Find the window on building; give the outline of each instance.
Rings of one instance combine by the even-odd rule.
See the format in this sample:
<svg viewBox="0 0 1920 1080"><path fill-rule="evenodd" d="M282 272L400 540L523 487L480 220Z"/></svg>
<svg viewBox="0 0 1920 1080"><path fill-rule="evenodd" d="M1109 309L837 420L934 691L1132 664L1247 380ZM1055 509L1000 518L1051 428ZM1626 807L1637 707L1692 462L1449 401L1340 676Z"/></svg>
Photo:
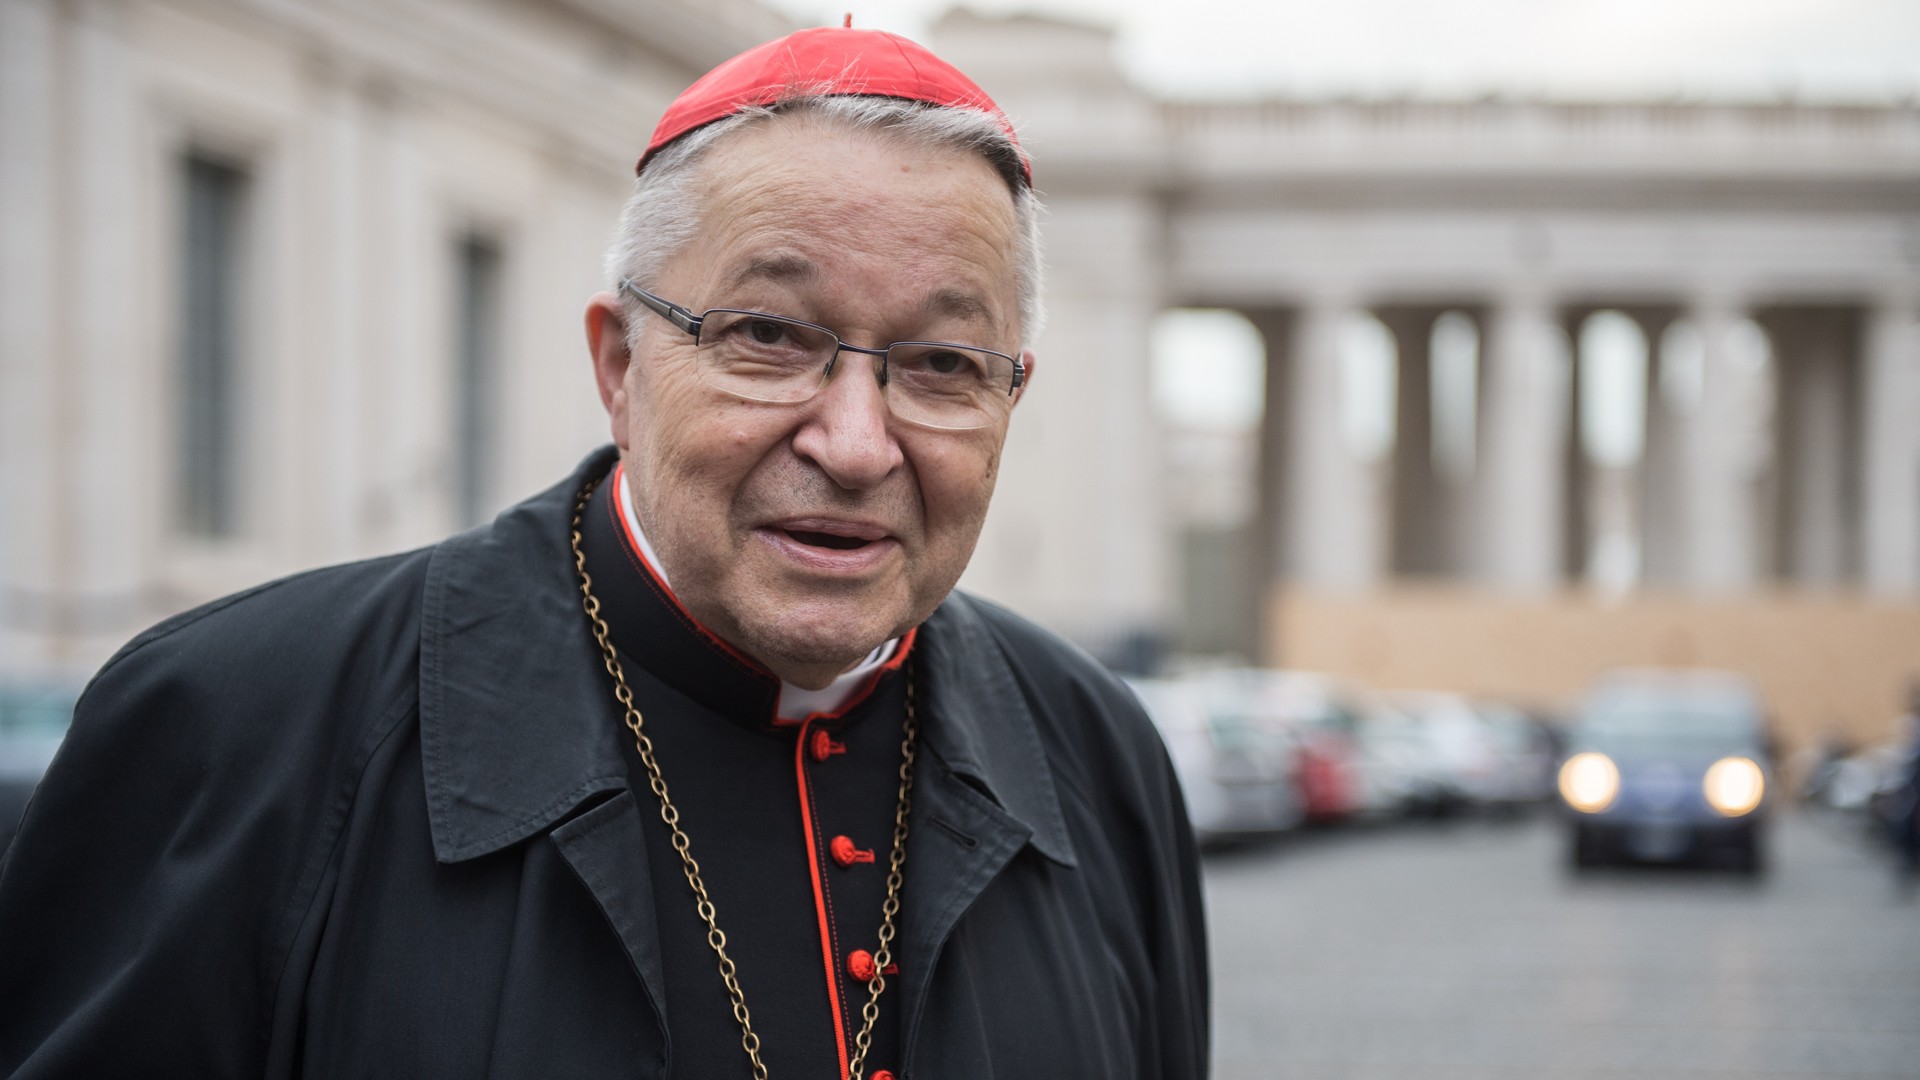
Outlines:
<svg viewBox="0 0 1920 1080"><path fill-rule="evenodd" d="M241 167L190 152L181 161L184 198L182 221L176 409L177 464L174 505L176 527L185 534L209 538L230 537L239 530L237 483L239 469L237 380L242 328L246 216L249 178Z"/></svg>
<svg viewBox="0 0 1920 1080"><path fill-rule="evenodd" d="M479 523L492 508L489 499L494 479L493 456L499 437L496 421L500 374L498 361L501 335L502 255L498 244L485 235L469 232L457 241L455 253L455 344L454 493L456 510L463 524Z"/></svg>

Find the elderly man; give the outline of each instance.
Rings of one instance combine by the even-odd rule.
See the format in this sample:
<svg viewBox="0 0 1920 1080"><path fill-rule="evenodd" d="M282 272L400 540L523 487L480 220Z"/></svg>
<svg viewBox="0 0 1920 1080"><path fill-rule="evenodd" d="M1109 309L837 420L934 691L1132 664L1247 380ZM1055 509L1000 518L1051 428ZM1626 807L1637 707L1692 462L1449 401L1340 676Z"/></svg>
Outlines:
<svg viewBox="0 0 1920 1080"><path fill-rule="evenodd" d="M1154 733L1125 689L1082 655L1001 609L951 592L981 529L1013 410L1035 372L1026 343L1038 321L1037 207L1027 162L1003 114L964 76L915 44L877 31L806 30L728 61L673 103L645 154L585 330L614 442L556 488L429 550L296 576L177 617L130 643L97 677L0 873L0 1068L14 1076L851 1077L1201 1077L1206 1070L1206 971L1196 860L1172 774Z"/></svg>

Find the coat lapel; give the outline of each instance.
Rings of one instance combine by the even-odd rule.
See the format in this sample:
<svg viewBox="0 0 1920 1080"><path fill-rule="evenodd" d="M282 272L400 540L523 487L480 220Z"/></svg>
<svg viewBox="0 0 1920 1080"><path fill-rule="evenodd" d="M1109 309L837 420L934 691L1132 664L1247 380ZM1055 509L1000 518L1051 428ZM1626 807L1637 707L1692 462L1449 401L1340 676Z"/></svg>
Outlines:
<svg viewBox="0 0 1920 1080"><path fill-rule="evenodd" d="M588 475L603 475L613 462L610 451L591 456L569 480L503 513L491 525L446 540L432 554L424 586L420 649L420 702L423 760L435 855L444 864L487 855L537 834L594 796L627 790L628 777L620 736L622 730L600 657L581 607L568 537L575 496Z"/></svg>
<svg viewBox="0 0 1920 1080"><path fill-rule="evenodd" d="M620 719L580 602L568 540L574 501L584 481L608 473L616 456L610 446L589 457L565 482L503 513L493 524L446 540L432 555L425 585L420 647L420 703L423 764L435 857L444 865L480 858L546 832L608 920L648 997L665 1044L664 975L640 815L631 792Z"/></svg>
<svg viewBox="0 0 1920 1080"><path fill-rule="evenodd" d="M938 757L924 763L917 785L907 868L908 881L902 892L901 984L904 1062L911 1065L937 958L961 916L1031 838L1032 831L954 773Z"/></svg>
<svg viewBox="0 0 1920 1080"><path fill-rule="evenodd" d="M956 592L928 620L922 642L928 696L922 720L927 757L916 780L914 823L902 900L904 934L902 976L905 1061L910 1067L937 960L959 919L1026 845L1061 867L1075 867L1076 860L1035 719L998 642L969 598Z"/></svg>
<svg viewBox="0 0 1920 1080"><path fill-rule="evenodd" d="M632 792L627 791L555 829L551 837L565 860L593 896L622 945L645 990L662 1035L667 1032L664 964L659 940L642 819ZM660 1075L671 1074L671 1043L663 1037L667 1051Z"/></svg>

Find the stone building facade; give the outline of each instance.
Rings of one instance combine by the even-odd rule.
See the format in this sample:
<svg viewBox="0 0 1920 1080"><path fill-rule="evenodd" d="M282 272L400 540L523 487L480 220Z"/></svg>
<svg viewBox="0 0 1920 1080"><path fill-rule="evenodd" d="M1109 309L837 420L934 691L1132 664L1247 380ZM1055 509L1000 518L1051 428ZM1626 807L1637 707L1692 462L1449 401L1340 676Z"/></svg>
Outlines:
<svg viewBox="0 0 1920 1080"><path fill-rule="evenodd" d="M1248 653L1277 659L1265 600L1284 587L1376 599L1411 581L1443 581L1498 597L1551 597L1590 577L1597 540L1634 530L1634 587L1741 596L1796 582L1911 604L1920 566L1920 106L1890 105L1372 101L1177 103L1154 100L1119 74L1108 33L1068 22L955 14L937 24L933 43L995 95L1022 126L1048 200L1049 318L1034 388L1017 413L993 514L965 583L1115 656L1176 637L1185 613L1176 473L1149 397L1147 330L1168 307L1232 307L1267 340L1266 419L1253 452L1256 510L1229 579ZM746 0L557 0L552 3L0 0L0 495L0 676L79 678L138 628L190 604L298 568L432 541L550 480L604 432L577 324L636 153L666 100L709 65L788 26ZM1579 454L1582 327L1601 311L1629 319L1647 343L1644 450L1632 466L1598 465ZM1356 311L1379 318L1397 346L1397 437L1386 461L1363 461L1340 438L1341 324ZM1434 459L1431 373L1441 325L1474 338L1474 468L1465 476ZM1763 379L1742 356L1757 327L1769 351Z"/></svg>
<svg viewBox="0 0 1920 1080"><path fill-rule="evenodd" d="M0 552L0 675L22 679L83 677L139 628L208 598L302 568L430 542L551 481L607 433L590 378L580 320L585 298L601 286L600 257L650 129L669 99L716 62L792 27L748 0L558 0L546 3L350 0L0 0Z"/></svg>
<svg viewBox="0 0 1920 1080"><path fill-rule="evenodd" d="M1563 702L1594 672L1621 663L1715 664L1755 674L1802 734L1838 719L1881 739L1920 657L1920 105L1794 102L1296 101L1181 103L1152 100L1119 77L1106 32L1065 23L956 16L940 25L943 46L1017 116L1043 167L1056 304L1010 459L1040 466L1010 473L983 567L1022 605L1100 645L1147 625L1174 642L1198 621L1248 659L1337 671L1376 685L1418 685ZM1249 318L1266 342L1265 417L1249 449L1252 517L1237 542L1200 547L1181 582L1179 497L1208 478L1173 471L1147 400L1147 329L1158 310L1227 307ZM1631 460L1596 460L1582 430L1595 319L1641 341L1640 447ZM1370 461L1341 430L1348 376L1343 330L1358 313L1378 319L1396 354L1392 452ZM1470 467L1449 467L1435 438L1438 350L1469 339Z"/></svg>

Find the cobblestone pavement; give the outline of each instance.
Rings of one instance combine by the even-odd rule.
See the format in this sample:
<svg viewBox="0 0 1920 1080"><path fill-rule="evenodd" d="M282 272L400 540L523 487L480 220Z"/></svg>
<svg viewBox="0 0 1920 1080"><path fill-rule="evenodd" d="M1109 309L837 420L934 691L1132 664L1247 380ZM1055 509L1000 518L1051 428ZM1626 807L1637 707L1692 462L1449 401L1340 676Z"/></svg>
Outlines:
<svg viewBox="0 0 1920 1080"><path fill-rule="evenodd" d="M1209 855L1206 867L1214 969L1214 1055L1216 1080L1277 1077L1334 1080L1599 1080L1663 1080L1920 1077L1920 901L1896 894L1889 852L1869 846L1846 821L1791 815L1776 820L1768 873L1756 882L1715 868L1611 868L1576 876L1567 871L1558 819L1545 813L1529 820L1345 830Z"/></svg>

